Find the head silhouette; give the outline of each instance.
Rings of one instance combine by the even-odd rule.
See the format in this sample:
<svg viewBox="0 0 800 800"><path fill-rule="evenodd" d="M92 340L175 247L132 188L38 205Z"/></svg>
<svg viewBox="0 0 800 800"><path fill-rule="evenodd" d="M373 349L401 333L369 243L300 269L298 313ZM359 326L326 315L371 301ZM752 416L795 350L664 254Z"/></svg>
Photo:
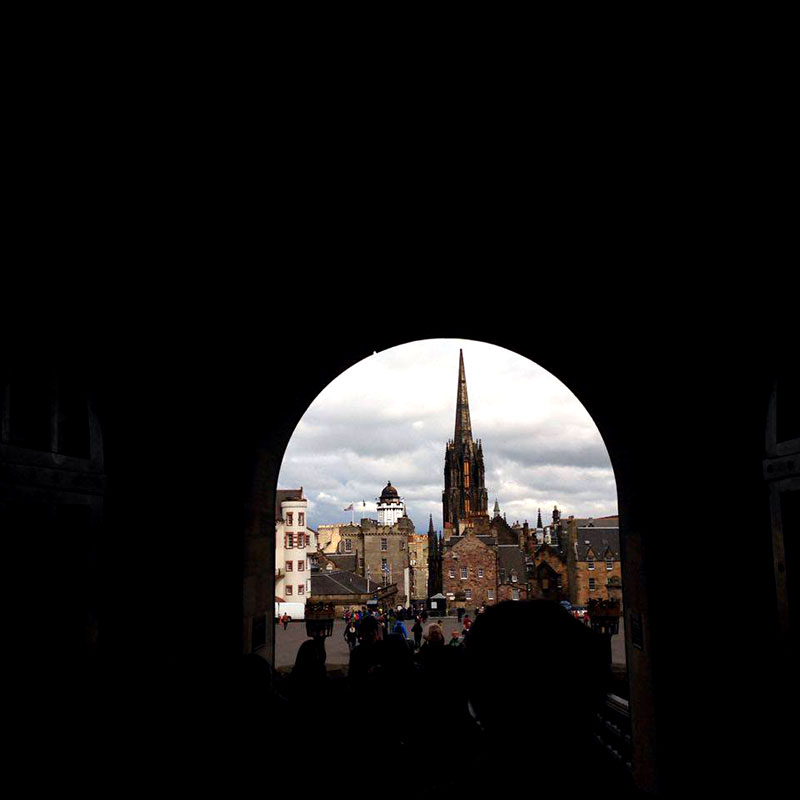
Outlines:
<svg viewBox="0 0 800 800"><path fill-rule="evenodd" d="M475 620L465 644L468 697L475 714L486 730L508 733L516 731L527 739L532 729L570 740L587 735L597 706L602 700L607 683L608 665L599 635L570 616L559 604L545 600L506 601L490 607Z"/></svg>

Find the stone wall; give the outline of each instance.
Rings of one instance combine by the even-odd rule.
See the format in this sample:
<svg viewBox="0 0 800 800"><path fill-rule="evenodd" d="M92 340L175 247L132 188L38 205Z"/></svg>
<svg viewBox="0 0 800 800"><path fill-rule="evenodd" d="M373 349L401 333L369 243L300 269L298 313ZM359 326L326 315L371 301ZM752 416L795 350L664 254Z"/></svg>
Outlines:
<svg viewBox="0 0 800 800"><path fill-rule="evenodd" d="M494 547L489 546L472 535L468 536L445 550L443 562L443 593L448 599L448 610L462 606L466 608L473 608L477 606L495 604L497 595L497 557ZM469 590L472 597L461 600L456 599L463 596ZM461 577L461 569L467 569L467 575L465 579ZM490 590L495 594L492 599L489 595ZM483 570L482 577L479 570Z"/></svg>

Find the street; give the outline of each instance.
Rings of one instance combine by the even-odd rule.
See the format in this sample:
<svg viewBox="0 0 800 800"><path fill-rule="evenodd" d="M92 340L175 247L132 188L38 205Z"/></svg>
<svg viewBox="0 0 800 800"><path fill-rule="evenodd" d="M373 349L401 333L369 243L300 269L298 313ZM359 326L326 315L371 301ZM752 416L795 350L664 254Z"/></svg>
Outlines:
<svg viewBox="0 0 800 800"><path fill-rule="evenodd" d="M305 623L301 621L291 621L285 631L280 623L276 625L275 638L275 668L284 673L294 665L298 648L307 639ZM329 671L346 669L349 663L349 649L344 637L344 621L338 618L334 624L333 635L326 640L327 666ZM612 638L612 663L625 665L624 624L621 618L619 633ZM462 626L458 624L458 618L454 617L429 618L426 627L434 622L442 625L446 641L450 641L452 630L461 631ZM405 620L404 624L409 635L413 639L411 632L412 620Z"/></svg>

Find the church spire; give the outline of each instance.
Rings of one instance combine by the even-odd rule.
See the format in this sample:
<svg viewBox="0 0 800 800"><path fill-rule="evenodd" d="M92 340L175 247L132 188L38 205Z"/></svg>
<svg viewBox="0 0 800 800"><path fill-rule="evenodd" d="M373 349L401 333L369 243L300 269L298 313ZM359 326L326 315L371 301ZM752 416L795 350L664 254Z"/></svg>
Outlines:
<svg viewBox="0 0 800 800"><path fill-rule="evenodd" d="M463 355L463 350L460 351L459 374L456 413L454 441L457 445L463 441L472 441L472 435L468 398Z"/></svg>
<svg viewBox="0 0 800 800"><path fill-rule="evenodd" d="M432 513L430 516L428 535L430 536L434 535L434 530L432 518Z"/></svg>
<svg viewBox="0 0 800 800"><path fill-rule="evenodd" d="M537 529L541 529L543 528L541 514L541 509L538 509L537 528Z"/></svg>

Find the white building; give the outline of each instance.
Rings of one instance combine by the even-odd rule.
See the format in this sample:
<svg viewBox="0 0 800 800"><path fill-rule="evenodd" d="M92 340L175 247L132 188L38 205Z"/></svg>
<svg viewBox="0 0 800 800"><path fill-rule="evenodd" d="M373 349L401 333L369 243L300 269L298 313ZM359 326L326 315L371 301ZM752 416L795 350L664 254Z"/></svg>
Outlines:
<svg viewBox="0 0 800 800"><path fill-rule="evenodd" d="M276 494L276 521L275 586L276 602L283 603L303 604L309 599L311 591L311 576L309 560L309 554L315 552L314 531L308 527L307 511L308 503L301 488L297 490L278 490ZM292 614L293 618L298 618L298 614Z"/></svg>
<svg viewBox="0 0 800 800"><path fill-rule="evenodd" d="M396 489L388 482L381 495L378 499L377 509L378 515L378 524L384 526L391 526L396 524L401 517L405 516L405 504L399 496Z"/></svg>

